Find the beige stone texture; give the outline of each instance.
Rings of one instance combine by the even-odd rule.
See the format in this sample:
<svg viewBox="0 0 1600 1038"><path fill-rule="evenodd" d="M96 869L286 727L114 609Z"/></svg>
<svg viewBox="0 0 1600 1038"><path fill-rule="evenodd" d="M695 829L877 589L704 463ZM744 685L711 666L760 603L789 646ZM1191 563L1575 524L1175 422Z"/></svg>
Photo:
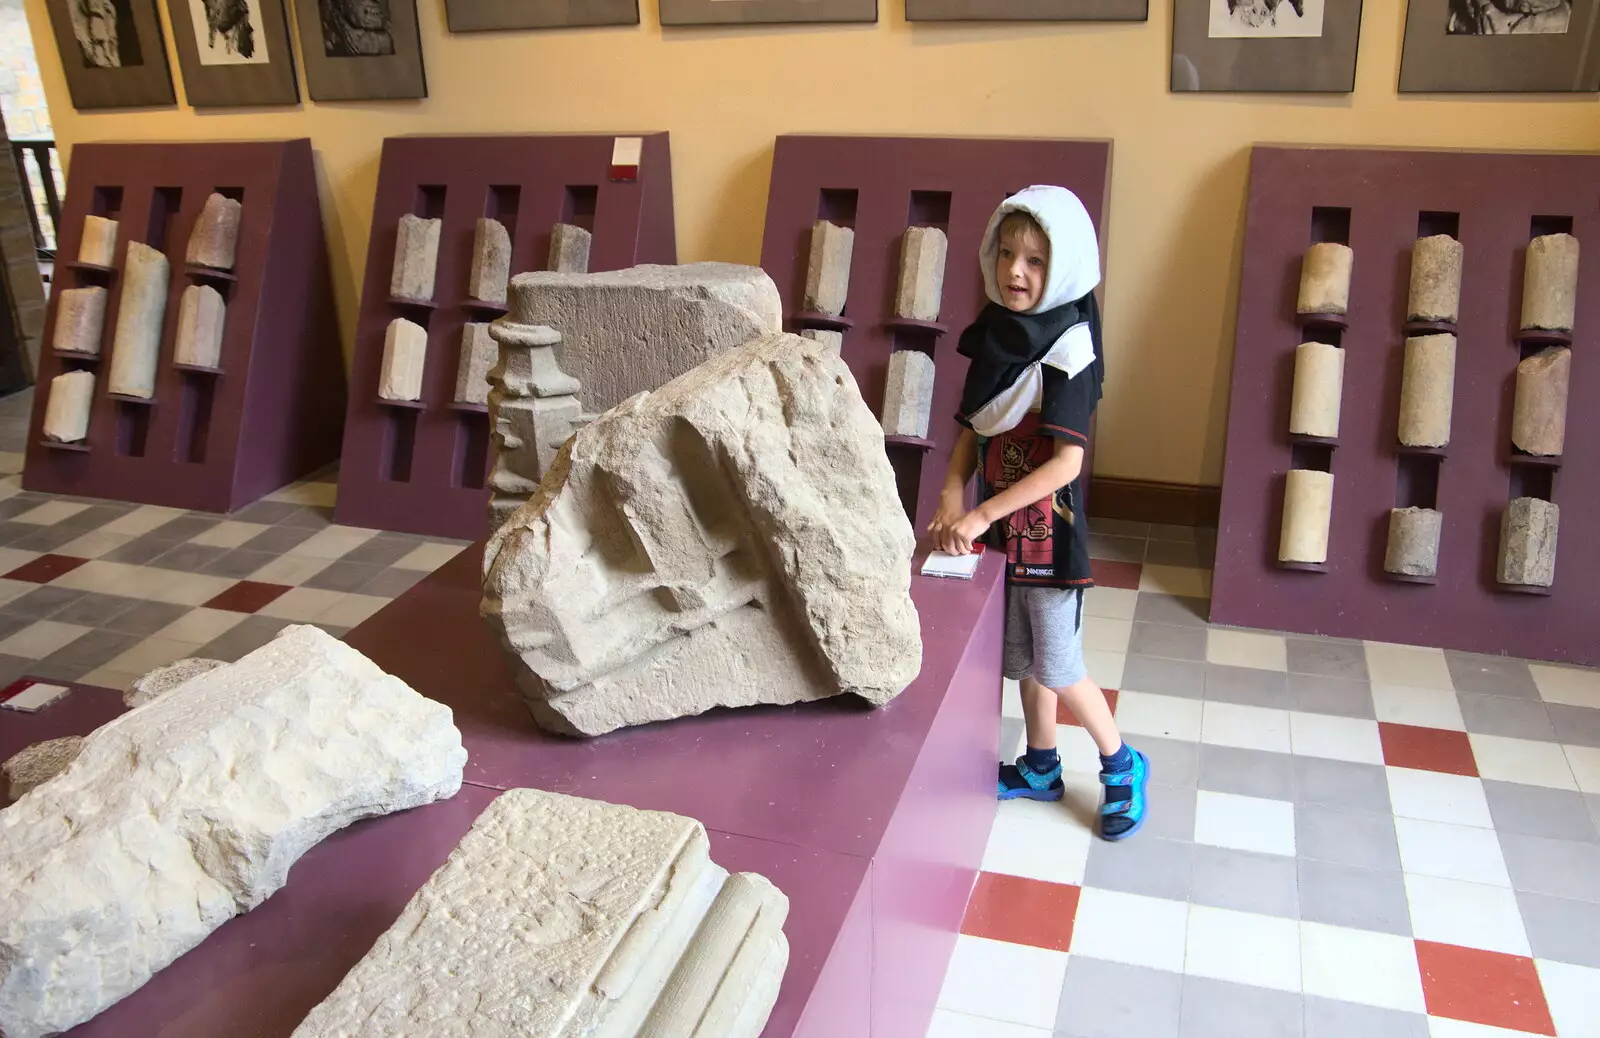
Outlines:
<svg viewBox="0 0 1600 1038"><path fill-rule="evenodd" d="M820 329L806 329L799 332L802 336L821 343L835 356L840 356L842 352L843 333L839 331Z"/></svg>
<svg viewBox="0 0 1600 1038"><path fill-rule="evenodd" d="M67 736L34 744L13 755L0 766L0 777L4 777L5 795L4 804L14 803L26 794L54 778L66 769L78 755L84 741L82 736Z"/></svg>
<svg viewBox="0 0 1600 1038"><path fill-rule="evenodd" d="M127 249L110 367L109 388L110 393L149 399L153 397L170 279L170 263L163 253L139 242L129 242Z"/></svg>
<svg viewBox="0 0 1600 1038"><path fill-rule="evenodd" d="M421 696L347 645L310 625L294 625L239 661L197 677L94 730L69 768L0 814L0 1032L8 1038L40 1038L75 1027L128 995L231 918L252 909L284 885L292 864L324 838L355 821L449 798L460 788L466 756L449 708Z"/></svg>
<svg viewBox="0 0 1600 1038"><path fill-rule="evenodd" d="M1417 239L1413 247L1408 306L1408 319L1455 323L1458 317L1464 250L1462 243L1450 235L1440 234Z"/></svg>
<svg viewBox="0 0 1600 1038"><path fill-rule="evenodd" d="M1453 407L1456 337L1447 333L1407 338L1405 348L1398 434L1401 443L1408 446L1443 447L1449 444Z"/></svg>
<svg viewBox="0 0 1600 1038"><path fill-rule="evenodd" d="M898 317L926 321L937 321L940 311L948 242L945 233L937 227L907 227L902 240L902 255L896 294L895 312Z"/></svg>
<svg viewBox="0 0 1600 1038"><path fill-rule="evenodd" d="M442 219L424 219L411 214L403 214L397 225L395 257L391 275L390 297L403 299L432 300L434 296L438 253L442 228Z"/></svg>
<svg viewBox="0 0 1600 1038"><path fill-rule="evenodd" d="M813 226L803 306L804 310L837 316L842 313L846 303L853 249L854 230L819 219Z"/></svg>
<svg viewBox="0 0 1600 1038"><path fill-rule="evenodd" d="M490 334L490 324L471 322L464 324L458 359L458 370L454 400L461 403L486 404L490 388L488 374L498 361L499 347Z"/></svg>
<svg viewBox="0 0 1600 1038"><path fill-rule="evenodd" d="M546 271L553 273L580 274L588 273L592 239L591 232L577 225L558 223L552 226L551 244Z"/></svg>
<svg viewBox="0 0 1600 1038"><path fill-rule="evenodd" d="M694 819L530 789L503 792L483 813L446 862L411 900L392 927L294 1033L295 1038L388 1038L399 1034L445 1038L756 1038L766 1024L787 966L787 897L759 874L730 875L710 858L706 830Z"/></svg>
<svg viewBox="0 0 1600 1038"><path fill-rule="evenodd" d="M1512 441L1516 448L1533 455L1558 456L1563 453L1572 359L1572 351L1562 346L1544 350L1523 360L1518 366L1514 403Z"/></svg>
<svg viewBox="0 0 1600 1038"><path fill-rule="evenodd" d="M1526 497L1512 500L1503 516L1500 561L1498 580L1504 584L1546 587L1553 586L1560 508L1552 502Z"/></svg>
<svg viewBox="0 0 1600 1038"><path fill-rule="evenodd" d="M181 297L174 358L177 363L209 368L216 368L220 366L226 306L222 296L216 289L208 285L189 285Z"/></svg>
<svg viewBox="0 0 1600 1038"><path fill-rule="evenodd" d="M1319 243L1311 246L1304 256L1297 308L1299 314L1315 314L1344 315L1348 310L1353 261L1353 252L1349 246L1337 243Z"/></svg>
<svg viewBox="0 0 1600 1038"><path fill-rule="evenodd" d="M231 271L235 264L239 232L242 218L242 203L213 192L208 197L191 233L187 246L186 264Z"/></svg>
<svg viewBox="0 0 1600 1038"><path fill-rule="evenodd" d="M483 613L512 655L513 670L535 719L550 731L596 736L624 726L700 713L712 707L797 702L850 692L877 706L899 694L921 669L920 625L908 591L914 541L882 443L882 431L844 363L812 340L778 333L714 357L654 392L629 399L584 427L559 451L533 498L491 537L486 553Z"/></svg>
<svg viewBox="0 0 1600 1038"><path fill-rule="evenodd" d="M1526 330L1571 331L1574 324L1580 249L1578 239L1567 233L1537 237L1528 245L1525 266L1521 318L1521 327Z"/></svg>
<svg viewBox="0 0 1600 1038"><path fill-rule="evenodd" d="M95 384L94 373L87 371L71 371L52 378L42 431L46 439L57 442L77 443L86 440L91 413Z"/></svg>
<svg viewBox="0 0 1600 1038"><path fill-rule="evenodd" d="M421 397L428 339L428 329L403 318L397 318L391 321L386 331L384 351L382 356L378 396L383 399L402 401L417 401Z"/></svg>
<svg viewBox="0 0 1600 1038"><path fill-rule="evenodd" d="M472 299L493 303L502 303L506 300L511 258L511 242L506 227L497 220L480 217L475 226L473 259L469 275L468 297Z"/></svg>
<svg viewBox="0 0 1600 1038"><path fill-rule="evenodd" d="M1287 474L1285 498L1279 554L1280 562L1326 563L1328 554L1328 540L1333 499L1334 478L1331 473L1293 468Z"/></svg>
<svg viewBox="0 0 1600 1038"><path fill-rule="evenodd" d="M931 356L916 350L901 350L891 354L887 373L882 423L884 434L926 438L928 434L934 387L935 367Z"/></svg>
<svg viewBox="0 0 1600 1038"><path fill-rule="evenodd" d="M178 687L190 679L227 665L224 661L195 657L178 660L150 672L135 680L123 694L124 705L132 709L154 700Z"/></svg>
<svg viewBox="0 0 1600 1038"><path fill-rule="evenodd" d="M1306 342L1297 347L1289 429L1291 433L1318 437L1337 438L1339 431L1345 351L1339 347L1317 342Z"/></svg>
<svg viewBox="0 0 1600 1038"><path fill-rule="evenodd" d="M1384 568L1389 573L1412 576L1431 577L1436 575L1442 531L1442 513L1433 509L1411 507L1391 510Z"/></svg>
<svg viewBox="0 0 1600 1038"><path fill-rule="evenodd" d="M53 335L53 348L58 351L100 355L109 292L104 286L60 289Z"/></svg>
<svg viewBox="0 0 1600 1038"><path fill-rule="evenodd" d="M118 233L118 221L88 214L84 219L77 262L107 267L114 265Z"/></svg>

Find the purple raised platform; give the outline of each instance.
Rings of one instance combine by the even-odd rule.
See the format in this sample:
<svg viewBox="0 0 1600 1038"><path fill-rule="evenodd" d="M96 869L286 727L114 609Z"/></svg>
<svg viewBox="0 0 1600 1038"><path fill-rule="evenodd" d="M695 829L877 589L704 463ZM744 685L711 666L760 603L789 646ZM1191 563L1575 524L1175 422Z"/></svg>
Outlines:
<svg viewBox="0 0 1600 1038"><path fill-rule="evenodd" d="M914 1038L925 1033L992 823L1003 603L998 564L987 564L974 582L912 578L926 652L921 675L897 700L875 711L843 698L799 706L728 711L622 731L591 741L564 740L537 730L514 688L506 660L478 614L481 544L473 546L349 634L347 641L424 694L451 705L469 752L465 787L449 802L356 825L326 840L292 869L287 886L253 911L228 923L134 994L70 1035L77 1038L159 1034L166 1038L207 1038L238 1033L241 1018L259 1038L286 1036L371 946L500 789L529 786L695 816L708 827L716 860L730 869L763 872L788 894L791 959L765 1038ZM88 731L122 711L118 694L82 687L39 715L0 713L0 758L41 739Z"/></svg>
<svg viewBox="0 0 1600 1038"><path fill-rule="evenodd" d="M492 455L487 413L453 407L463 324L490 321L505 309L467 298L476 222L481 216L498 219L511 235L511 273L546 269L553 224L563 222L581 225L593 233L588 269L598 272L647 263L675 263L676 256L669 141L666 133L645 134L636 179L610 180L614 135L389 138L384 140L354 352L336 515L342 524L472 540L485 531L489 495L485 483ZM386 406L376 398L386 329L399 316L424 325L429 333L421 402L410 412ZM389 293L399 218L406 213L443 220L433 301L391 299Z"/></svg>
<svg viewBox="0 0 1600 1038"><path fill-rule="evenodd" d="M229 143L83 144L74 149L62 221L61 255L77 256L85 215L117 218L117 263L123 266L129 241L140 241L165 251L172 269L153 401L115 397L107 391L113 340L123 281L115 269L65 262L59 288L99 285L110 288L100 356L42 351L23 480L26 489L223 512L234 510L334 460L338 456L345 398L345 379L310 141L302 140ZM189 284L209 283L223 295L227 308L218 370L227 378L182 369L173 362L180 300ZM97 379L85 451L64 451L44 445L42 427L52 377L73 370L93 370ZM231 274L184 266L189 233L213 190L243 202L235 267ZM53 340L57 301L52 298L43 341Z"/></svg>
<svg viewBox="0 0 1600 1038"><path fill-rule="evenodd" d="M954 418L968 362L956 352L956 334L935 339L938 324L960 333L986 301L976 257L989 216L1006 196L1032 184L1061 184L1077 193L1095 221L1104 254L1106 202L1111 158L1110 141L850 137L790 135L777 137L760 263L779 287L792 328L818 326L814 316L797 310L803 297L813 222L825 218L855 231L842 353L873 412L881 413L889 356L895 349L919 349L934 356L936 368L930 450L917 445L888 444L903 502L915 525L933 516L956 433ZM939 320L928 327L892 329L903 232L913 225L940 227L949 239ZM1092 472L1092 446L1083 471Z"/></svg>
<svg viewBox="0 0 1600 1038"><path fill-rule="evenodd" d="M1559 470L1509 453L1525 251L1532 236L1568 230L1587 244L1600 245L1599 156L1256 148L1252 160L1220 524L1211 618L1214 622L1592 664L1600 663L1594 618L1600 608L1600 541L1584 530L1600 503L1600 440L1583 432L1583 402L1600 399L1600 366L1593 353L1600 330L1600 263L1580 266L1567 443ZM1342 404L1339 445L1328 466L1336 478L1327 572L1318 576L1283 571L1276 563L1285 473L1309 447L1292 444L1287 432L1295 346L1303 339L1294 311L1303 251L1318 240L1346 240L1355 254L1348 319L1340 344L1348 351ZM1453 233L1465 246L1451 438L1447 452L1399 448L1396 442L1412 242L1432 233ZM1563 508L1554 588L1528 593L1496 584L1501 517L1510 498L1523 494L1551 498ZM1445 515L1436 584L1399 583L1382 572L1390 508L1434 504Z"/></svg>

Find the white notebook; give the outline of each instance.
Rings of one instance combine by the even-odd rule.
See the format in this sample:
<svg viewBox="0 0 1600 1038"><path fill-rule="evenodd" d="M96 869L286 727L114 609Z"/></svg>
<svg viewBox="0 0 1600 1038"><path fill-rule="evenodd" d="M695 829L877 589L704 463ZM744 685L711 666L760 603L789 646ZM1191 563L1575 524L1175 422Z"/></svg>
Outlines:
<svg viewBox="0 0 1600 1038"><path fill-rule="evenodd" d="M963 556L952 555L937 549L930 552L921 569L921 574L927 576L969 580L973 578L982 559L983 545L974 545L972 553Z"/></svg>

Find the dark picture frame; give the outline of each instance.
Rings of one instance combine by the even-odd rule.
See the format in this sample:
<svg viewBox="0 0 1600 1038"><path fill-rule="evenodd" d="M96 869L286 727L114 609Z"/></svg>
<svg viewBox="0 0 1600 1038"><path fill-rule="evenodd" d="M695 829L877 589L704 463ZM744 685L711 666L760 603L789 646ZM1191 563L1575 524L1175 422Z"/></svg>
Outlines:
<svg viewBox="0 0 1600 1038"><path fill-rule="evenodd" d="M300 96L284 0L166 0L187 100L194 107L264 106L298 104ZM220 27L202 40L196 21L206 15ZM237 63L211 63L201 54L204 47L209 53L228 55ZM248 56L264 59L250 64Z"/></svg>
<svg viewBox="0 0 1600 1038"><path fill-rule="evenodd" d="M448 30L456 33L501 30L582 27L640 24L638 0L444 0Z"/></svg>
<svg viewBox="0 0 1600 1038"><path fill-rule="evenodd" d="M1360 0L1328 0L1324 3L1320 36L1211 36L1212 6L1227 0L1174 0L1171 92L1350 93L1354 91L1362 7Z"/></svg>
<svg viewBox="0 0 1600 1038"><path fill-rule="evenodd" d="M294 0L308 95L314 102L415 99L428 97L416 0Z"/></svg>
<svg viewBox="0 0 1600 1038"><path fill-rule="evenodd" d="M84 110L172 105L176 100L155 0L47 0L47 6L74 109Z"/></svg>
<svg viewBox="0 0 1600 1038"><path fill-rule="evenodd" d="M1572 0L1567 32L1558 34L1453 34L1447 31L1452 0L1409 0L1398 88L1401 93L1543 92L1548 93L1600 91L1600 0Z"/></svg>
<svg viewBox="0 0 1600 1038"><path fill-rule="evenodd" d="M907 21L965 21L980 22L1019 21L1111 21L1148 22L1148 0L905 0Z"/></svg>
<svg viewBox="0 0 1600 1038"><path fill-rule="evenodd" d="M877 0L660 0L659 16L662 26L686 26L732 24L862 23L875 23L877 19Z"/></svg>

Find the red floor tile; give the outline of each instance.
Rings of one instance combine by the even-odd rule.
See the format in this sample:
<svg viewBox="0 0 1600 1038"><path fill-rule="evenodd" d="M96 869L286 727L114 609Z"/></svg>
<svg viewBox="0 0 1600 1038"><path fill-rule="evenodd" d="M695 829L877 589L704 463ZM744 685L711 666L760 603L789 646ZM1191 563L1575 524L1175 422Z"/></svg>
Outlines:
<svg viewBox="0 0 1600 1038"><path fill-rule="evenodd" d="M1532 958L1417 940L1416 944L1428 1014L1522 1032L1551 1036L1557 1035Z"/></svg>
<svg viewBox="0 0 1600 1038"><path fill-rule="evenodd" d="M1138 590L1142 568L1141 564L1097 559L1091 559L1091 575L1098 586L1134 590Z"/></svg>
<svg viewBox="0 0 1600 1038"><path fill-rule="evenodd" d="M1380 735L1385 763L1391 766L1477 777L1479 773L1468 736L1466 732L1380 722Z"/></svg>
<svg viewBox="0 0 1600 1038"><path fill-rule="evenodd" d="M254 613L291 589L290 586L245 580L237 582L204 604L208 608L246 613Z"/></svg>
<svg viewBox="0 0 1600 1038"><path fill-rule="evenodd" d="M1065 952L1069 949L1081 889L1075 886L985 872L981 873L968 905L961 931L968 935Z"/></svg>
<svg viewBox="0 0 1600 1038"><path fill-rule="evenodd" d="M1081 727L1081 725L1063 701L1058 700L1056 719L1057 724ZM1115 715L1118 701L1118 691L1114 689L1101 689L1113 715Z"/></svg>
<svg viewBox="0 0 1600 1038"><path fill-rule="evenodd" d="M5 574L4 579L23 581L45 584L76 569L86 563L87 559L57 554L45 554Z"/></svg>

